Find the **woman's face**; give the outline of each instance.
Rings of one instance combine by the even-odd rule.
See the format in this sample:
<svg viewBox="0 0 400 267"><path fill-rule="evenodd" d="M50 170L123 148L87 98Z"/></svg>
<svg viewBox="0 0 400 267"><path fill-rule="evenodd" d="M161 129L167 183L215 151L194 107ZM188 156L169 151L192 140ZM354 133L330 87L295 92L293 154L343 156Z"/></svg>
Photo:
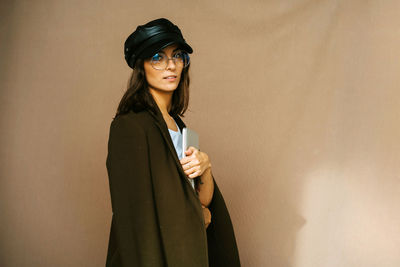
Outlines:
<svg viewBox="0 0 400 267"><path fill-rule="evenodd" d="M168 60L166 67L160 70L153 67L151 61L153 58L153 61L158 60L162 57L166 57L170 59L174 57L179 51L178 47L175 43L163 49L158 53L151 58L144 61L144 67L147 83L148 81L149 89L161 92L173 92L177 87L179 83L181 76L183 65L178 63L179 62L175 63L174 60Z"/></svg>

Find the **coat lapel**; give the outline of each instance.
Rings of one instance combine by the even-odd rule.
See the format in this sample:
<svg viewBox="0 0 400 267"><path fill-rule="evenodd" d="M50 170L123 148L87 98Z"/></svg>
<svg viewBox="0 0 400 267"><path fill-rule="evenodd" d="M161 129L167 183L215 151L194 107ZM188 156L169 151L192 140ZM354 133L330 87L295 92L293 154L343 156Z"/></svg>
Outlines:
<svg viewBox="0 0 400 267"><path fill-rule="evenodd" d="M156 107L156 115L152 112L148 111L154 118L156 124L159 128L165 141L167 144L172 155L174 159L174 161L181 175L179 176L184 177L185 182L193 189L191 184L188 179L181 165L180 161L178 157L168 129L168 127L162 115L162 114L157 105L155 105ZM177 114L174 118L178 125L182 133L183 128L186 126ZM190 190L196 195L197 197L197 193L195 190Z"/></svg>

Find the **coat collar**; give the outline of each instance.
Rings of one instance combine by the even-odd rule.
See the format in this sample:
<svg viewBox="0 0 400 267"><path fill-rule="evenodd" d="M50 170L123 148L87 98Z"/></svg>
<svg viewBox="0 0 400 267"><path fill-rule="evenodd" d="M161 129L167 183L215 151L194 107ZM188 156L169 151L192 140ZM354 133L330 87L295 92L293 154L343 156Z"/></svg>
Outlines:
<svg viewBox="0 0 400 267"><path fill-rule="evenodd" d="M180 161L178 157L168 129L168 127L157 104L155 104L155 109L156 113L154 113L149 110L147 110L155 120L156 125L158 126L161 132L164 139L167 144L176 164L179 171L181 175L188 184L192 188L191 184L188 180L187 176L184 171L181 165ZM185 124L178 115L177 115L173 117L181 131L182 133L183 128L187 126ZM192 191L195 192L195 190Z"/></svg>

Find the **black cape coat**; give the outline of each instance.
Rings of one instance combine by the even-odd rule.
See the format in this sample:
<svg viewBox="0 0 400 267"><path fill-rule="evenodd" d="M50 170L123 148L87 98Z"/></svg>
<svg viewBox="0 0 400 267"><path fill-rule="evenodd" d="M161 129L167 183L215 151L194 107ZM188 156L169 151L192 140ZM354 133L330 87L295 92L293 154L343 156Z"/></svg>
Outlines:
<svg viewBox="0 0 400 267"><path fill-rule="evenodd" d="M240 266L239 256L232 223L222 195L213 176L214 186L213 198L208 208L212 215L211 223L206 230L201 205L197 194L190 184L178 158L166 124L158 107L155 114L147 109L136 113L132 111L117 117L111 121L106 164L109 180L112 208L113 212L106 264L109 267L123 266L158 267L164 266L177 267L233 267ZM181 130L185 125L178 115L174 118Z"/></svg>

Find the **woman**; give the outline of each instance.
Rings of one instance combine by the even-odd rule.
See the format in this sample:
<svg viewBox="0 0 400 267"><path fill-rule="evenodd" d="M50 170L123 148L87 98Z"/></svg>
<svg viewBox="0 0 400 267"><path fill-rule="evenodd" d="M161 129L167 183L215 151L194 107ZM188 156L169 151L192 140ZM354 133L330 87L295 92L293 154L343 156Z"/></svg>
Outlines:
<svg viewBox="0 0 400 267"><path fill-rule="evenodd" d="M183 116L188 104L189 90L189 54L194 51L185 41L178 27L166 19L157 19L137 28L126 40L124 50L126 62L133 70L128 89L122 98L115 117L111 122L106 166L108 171L113 214L106 266L170 266L175 267L240 266L239 258L232 224L222 196L212 174L208 154L193 147L184 152L186 157L179 159L179 134L185 125L179 116ZM190 182L190 178L196 180L194 190Z"/></svg>

